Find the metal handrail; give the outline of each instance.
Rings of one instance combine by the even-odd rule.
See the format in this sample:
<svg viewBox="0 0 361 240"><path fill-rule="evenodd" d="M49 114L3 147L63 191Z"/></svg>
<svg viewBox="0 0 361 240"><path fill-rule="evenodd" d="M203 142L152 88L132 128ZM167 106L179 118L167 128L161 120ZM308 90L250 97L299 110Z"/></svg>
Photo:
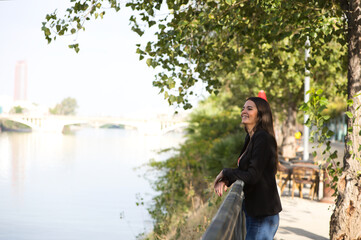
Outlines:
<svg viewBox="0 0 361 240"><path fill-rule="evenodd" d="M233 185L229 193L223 202L217 213L213 219L211 223L202 237L202 240L231 240L235 239L240 240L240 239L244 240L246 231L245 230L245 220L244 215L242 211L242 204L244 197L243 189L244 185L244 182L238 179Z"/></svg>

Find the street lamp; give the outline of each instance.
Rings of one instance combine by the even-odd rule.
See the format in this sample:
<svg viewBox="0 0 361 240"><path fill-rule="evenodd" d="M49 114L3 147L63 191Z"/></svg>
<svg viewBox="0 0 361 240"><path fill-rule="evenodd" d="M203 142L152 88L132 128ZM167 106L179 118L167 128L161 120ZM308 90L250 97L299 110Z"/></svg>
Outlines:
<svg viewBox="0 0 361 240"><path fill-rule="evenodd" d="M310 55L310 43L308 35L307 38L305 45L305 60L306 64L305 69L304 91L304 101L305 103L309 101L309 95L307 92L309 91L310 87L310 72L308 68L308 64L307 62ZM306 121L308 120L309 116L308 114L304 114L304 134L303 138L304 146L303 160L306 161L309 159L309 148L308 150L309 144L309 129L306 125Z"/></svg>

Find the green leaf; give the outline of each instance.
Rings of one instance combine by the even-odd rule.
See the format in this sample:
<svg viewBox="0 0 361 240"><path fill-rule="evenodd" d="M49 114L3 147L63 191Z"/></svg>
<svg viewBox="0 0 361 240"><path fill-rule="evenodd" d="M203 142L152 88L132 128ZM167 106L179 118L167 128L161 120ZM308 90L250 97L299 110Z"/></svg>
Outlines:
<svg viewBox="0 0 361 240"><path fill-rule="evenodd" d="M320 95L324 92L323 91L322 89L318 89L316 92L316 95Z"/></svg>
<svg viewBox="0 0 361 240"><path fill-rule="evenodd" d="M130 29L133 29L131 30L135 32L140 36L142 36L144 34L144 30L143 32L139 27L134 27L134 26Z"/></svg>
<svg viewBox="0 0 361 240"><path fill-rule="evenodd" d="M347 106L352 106L354 102L352 99L348 99L347 102Z"/></svg>
<svg viewBox="0 0 361 240"><path fill-rule="evenodd" d="M324 97L323 96L320 100L320 105L323 106L327 106L328 104L328 100Z"/></svg>
<svg viewBox="0 0 361 240"><path fill-rule="evenodd" d="M310 110L309 109L309 107L307 103L303 103L300 107L299 110L306 111Z"/></svg>
<svg viewBox="0 0 361 240"><path fill-rule="evenodd" d="M348 111L344 113L350 118L353 118L353 114L350 112Z"/></svg>
<svg viewBox="0 0 361 240"><path fill-rule="evenodd" d="M160 30L163 30L167 27L165 25L161 24L159 24L158 27Z"/></svg>
<svg viewBox="0 0 361 240"><path fill-rule="evenodd" d="M318 123L318 127L322 127L324 123L324 120L321 118Z"/></svg>
<svg viewBox="0 0 361 240"><path fill-rule="evenodd" d="M334 152L330 155L331 160L332 159L336 159L337 157L337 151L336 151Z"/></svg>
<svg viewBox="0 0 361 240"><path fill-rule="evenodd" d="M68 45L68 47L75 50L76 52L77 53L78 53L80 49L79 48L79 44L77 43L78 44L74 44Z"/></svg>
<svg viewBox="0 0 361 240"><path fill-rule="evenodd" d="M353 98L357 97L361 95L361 92L357 93L357 94L353 96Z"/></svg>
<svg viewBox="0 0 361 240"><path fill-rule="evenodd" d="M328 138L332 137L334 134L334 132L330 130L328 130L327 135L326 134L327 138Z"/></svg>
<svg viewBox="0 0 361 240"><path fill-rule="evenodd" d="M328 115L326 115L322 117L326 120L329 120L330 118L330 116Z"/></svg>
<svg viewBox="0 0 361 240"><path fill-rule="evenodd" d="M149 21L148 24L149 27L151 27L157 23L154 21Z"/></svg>
<svg viewBox="0 0 361 240"><path fill-rule="evenodd" d="M46 36L50 36L51 34L51 33L49 28L45 28L44 33Z"/></svg>
<svg viewBox="0 0 361 240"><path fill-rule="evenodd" d="M177 100L175 96L174 95L170 95L168 99L171 103L173 103Z"/></svg>
<svg viewBox="0 0 361 240"><path fill-rule="evenodd" d="M152 64L152 58L148 58L146 61L146 63L148 66L149 68Z"/></svg>

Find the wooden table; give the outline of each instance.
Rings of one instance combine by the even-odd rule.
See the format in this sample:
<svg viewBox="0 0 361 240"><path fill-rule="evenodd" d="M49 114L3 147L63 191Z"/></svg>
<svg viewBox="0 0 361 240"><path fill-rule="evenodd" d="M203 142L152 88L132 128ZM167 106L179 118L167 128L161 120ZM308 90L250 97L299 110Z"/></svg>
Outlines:
<svg viewBox="0 0 361 240"><path fill-rule="evenodd" d="M320 174L320 167L316 165L309 163L305 163L299 162L293 164L289 163L285 164L280 164L278 174L279 185L281 193L281 196L287 184L289 184L289 193L291 190L291 181L292 183L292 198L294 195L295 186L299 188L301 198L303 197L302 190L304 184L311 184L310 198L314 198L315 195L319 196L318 192L319 190L319 182L324 180L322 174ZM296 171L294 175L295 169Z"/></svg>

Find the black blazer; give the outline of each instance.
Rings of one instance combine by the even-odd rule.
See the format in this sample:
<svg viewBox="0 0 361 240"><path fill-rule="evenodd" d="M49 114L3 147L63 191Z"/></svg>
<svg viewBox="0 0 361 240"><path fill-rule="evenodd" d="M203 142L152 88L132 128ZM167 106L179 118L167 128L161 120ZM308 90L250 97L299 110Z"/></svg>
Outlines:
<svg viewBox="0 0 361 240"><path fill-rule="evenodd" d="M248 215L254 217L258 217L274 215L278 213L282 210L280 199L277 188L275 176L277 171L276 162L276 151L277 147L275 139L269 133L264 130L260 129L253 134L252 138L247 134L243 148L240 155L244 154L240 160L238 168L227 168L223 169L223 174L228 186L232 184L237 180L242 180L245 184L244 188L245 200L244 198L245 209Z"/></svg>

